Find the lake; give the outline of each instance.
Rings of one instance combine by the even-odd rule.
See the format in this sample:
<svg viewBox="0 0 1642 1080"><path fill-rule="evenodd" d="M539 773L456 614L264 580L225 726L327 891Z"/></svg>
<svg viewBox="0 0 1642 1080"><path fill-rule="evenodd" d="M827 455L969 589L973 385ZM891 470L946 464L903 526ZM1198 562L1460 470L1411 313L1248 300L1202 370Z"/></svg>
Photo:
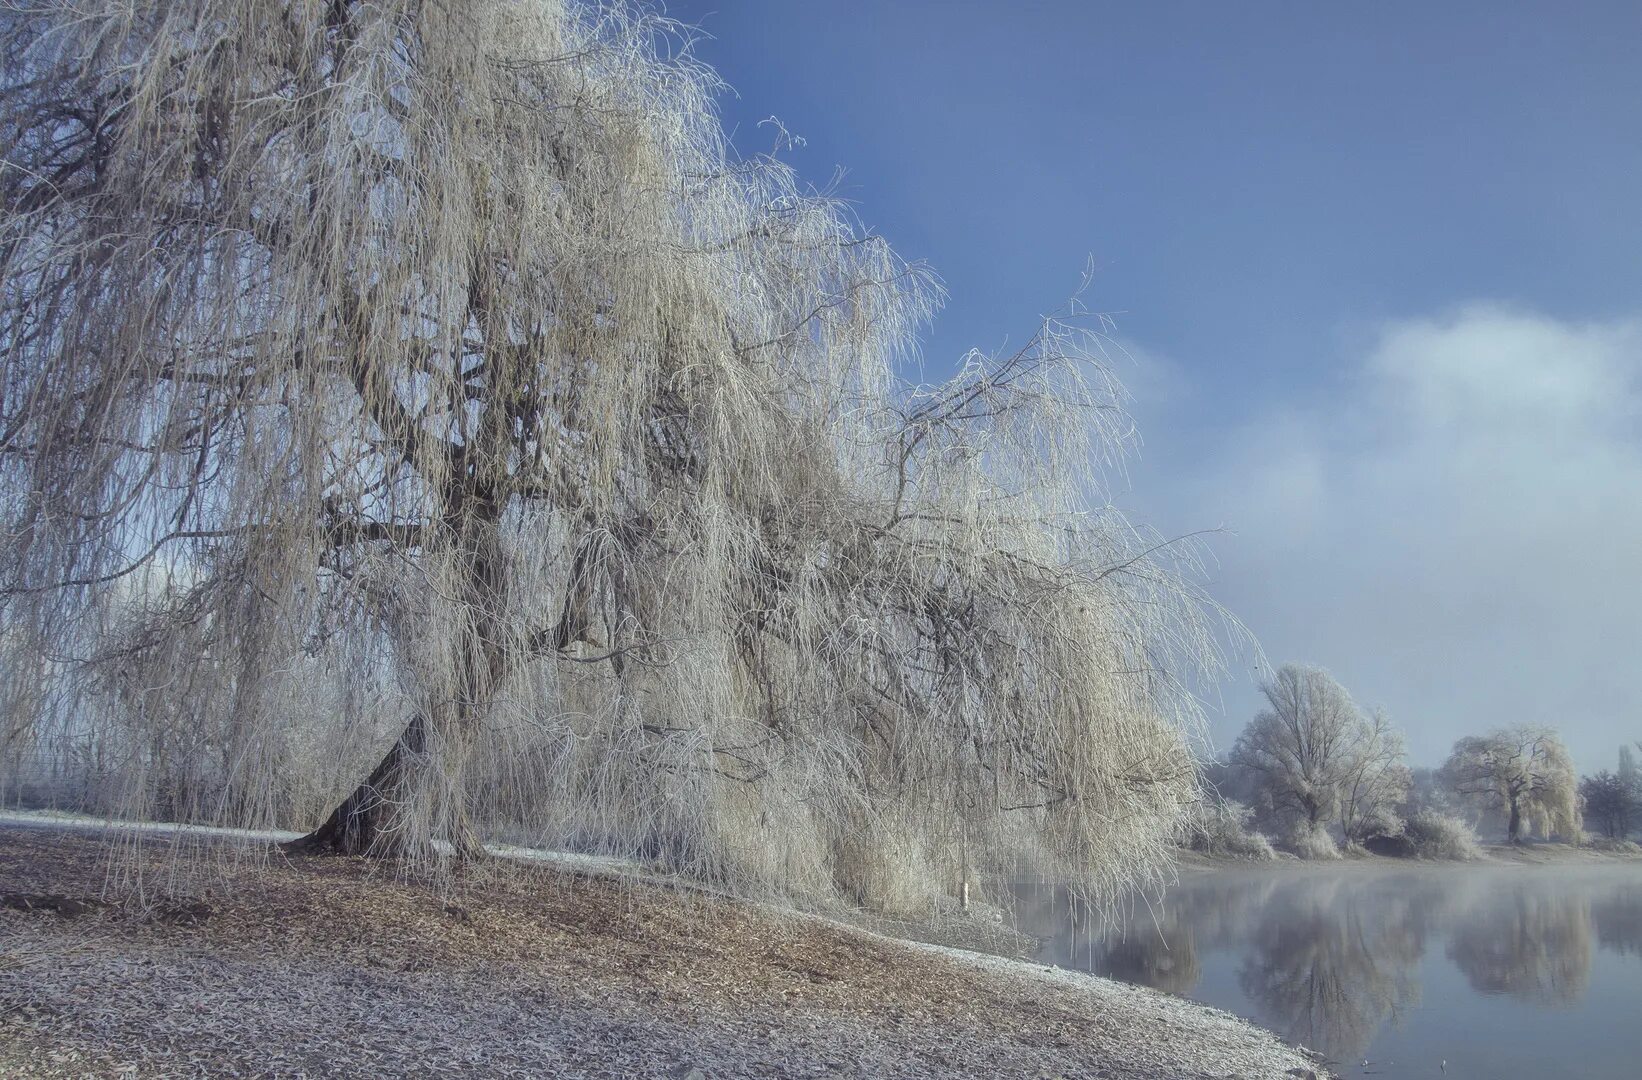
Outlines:
<svg viewBox="0 0 1642 1080"><path fill-rule="evenodd" d="M1025 885L1016 894L1020 928L1043 939L1039 960L1157 988L1238 1014L1329 1056L1340 1075L1492 1080L1642 1077L1642 863L1555 866L1274 866L1187 872L1156 906L1140 905L1113 930L1093 931L1094 920L1059 887Z"/></svg>

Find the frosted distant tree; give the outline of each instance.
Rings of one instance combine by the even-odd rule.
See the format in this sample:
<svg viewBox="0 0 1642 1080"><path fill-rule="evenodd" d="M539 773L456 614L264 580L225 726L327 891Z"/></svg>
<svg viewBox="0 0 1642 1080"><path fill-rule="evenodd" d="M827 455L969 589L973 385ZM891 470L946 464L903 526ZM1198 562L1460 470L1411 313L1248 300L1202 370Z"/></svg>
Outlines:
<svg viewBox="0 0 1642 1080"><path fill-rule="evenodd" d="M1546 831L1572 836L1579 828L1575 775L1570 756L1554 731L1545 727L1522 725L1458 740L1442 771L1445 779L1456 793L1480 805L1506 814L1508 841L1519 843L1526 820L1539 822Z"/></svg>
<svg viewBox="0 0 1642 1080"><path fill-rule="evenodd" d="M1621 783L1634 792L1637 799L1642 802L1642 771L1638 768L1632 746L1622 745L1619 749L1617 770L1616 774ZM1642 749L1642 741L1636 744L1637 749Z"/></svg>
<svg viewBox="0 0 1642 1080"><path fill-rule="evenodd" d="M1622 745L1619 750L1617 776L1620 783L1629 794L1631 811L1628 816L1631 824L1642 824L1642 769L1638 768L1633 747L1629 745ZM1635 744L1635 750L1642 750L1642 740Z"/></svg>
<svg viewBox="0 0 1642 1080"><path fill-rule="evenodd" d="M1642 811L1634 784L1613 773L1604 770L1581 779L1579 787L1582 815L1586 822L1594 822L1607 837L1614 839L1624 838L1630 833L1633 820Z"/></svg>
<svg viewBox="0 0 1642 1080"><path fill-rule="evenodd" d="M1408 817L1427 811L1444 815L1452 815L1460 809L1454 793L1437 767L1421 766L1410 769L1410 789L1404 805L1401 809L1403 816Z"/></svg>
<svg viewBox="0 0 1642 1080"><path fill-rule="evenodd" d="M1412 774L1406 763L1406 750L1403 738L1382 711L1377 710L1359 726L1357 743L1348 753L1342 781L1340 803L1342 832L1348 841L1360 842L1375 835L1396 832L1400 825L1398 810L1407 800L1412 787Z"/></svg>
<svg viewBox="0 0 1642 1080"><path fill-rule="evenodd" d="M664 858L679 868L744 885L857 894L888 874L951 881L955 864L1039 850L1107 894L1157 869L1194 786L1183 728L1196 721L1190 683L1216 661L1188 550L1130 528L1089 482L1129 431L1094 328L1053 320L1011 357L971 356L951 383L913 386L897 378L938 298L937 286L774 159L731 157L712 102L719 87L666 22L637 9L550 1L21 0L0 21L0 363L0 616L60 663L59 699L99 745L118 745L126 813L154 813L158 746L189 775L175 815L242 825L284 824L280 791L329 762L358 771L303 847L438 859L499 833Z"/></svg>
<svg viewBox="0 0 1642 1080"><path fill-rule="evenodd" d="M1609 838L1625 838L1642 818L1642 773L1638 769L1632 747L1628 744L1619 746L1617 771L1610 773L1604 770L1580 780L1579 793L1585 820L1595 822Z"/></svg>
<svg viewBox="0 0 1642 1080"><path fill-rule="evenodd" d="M1346 690L1324 670L1285 664L1261 689L1269 705L1250 722L1235 744L1229 761L1252 778L1260 804L1275 815L1303 823L1312 833L1340 820L1348 839L1356 839L1391 816L1409 789L1402 740L1382 714L1365 717Z"/></svg>

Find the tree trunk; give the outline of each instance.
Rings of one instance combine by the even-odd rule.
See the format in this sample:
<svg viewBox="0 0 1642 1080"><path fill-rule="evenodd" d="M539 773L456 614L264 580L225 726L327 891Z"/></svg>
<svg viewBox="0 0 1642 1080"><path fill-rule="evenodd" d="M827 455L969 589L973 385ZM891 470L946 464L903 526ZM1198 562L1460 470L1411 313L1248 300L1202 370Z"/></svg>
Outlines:
<svg viewBox="0 0 1642 1080"><path fill-rule="evenodd" d="M1509 843L1516 844L1520 842L1521 821L1520 800L1514 796L1510 799L1509 810L1508 837Z"/></svg>
<svg viewBox="0 0 1642 1080"><path fill-rule="evenodd" d="M438 836L412 828L408 811L414 799L427 797L421 773L429 768L452 771L445 779L453 782L512 659L507 639L494 613L504 608L500 546L493 514L469 524L458 551L463 583L458 599L462 624L453 665L457 691L447 713L418 712L371 775L313 832L284 846L287 851L385 857L448 854L467 860L484 855L463 806L449 806ZM435 744L429 748L429 725L434 726ZM448 852L433 848L442 842L450 845Z"/></svg>
<svg viewBox="0 0 1642 1080"><path fill-rule="evenodd" d="M426 749L425 719L418 713L368 778L333 811L322 825L307 835L282 846L288 852L351 855L388 855L402 853L403 843L393 819L406 803L412 774L419 765Z"/></svg>

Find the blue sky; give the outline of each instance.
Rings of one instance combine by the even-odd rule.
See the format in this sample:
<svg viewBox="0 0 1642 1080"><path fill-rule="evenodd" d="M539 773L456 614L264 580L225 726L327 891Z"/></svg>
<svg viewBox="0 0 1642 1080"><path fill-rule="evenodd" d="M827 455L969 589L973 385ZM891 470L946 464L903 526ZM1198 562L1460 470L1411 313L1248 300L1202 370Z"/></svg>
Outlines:
<svg viewBox="0 0 1642 1080"><path fill-rule="evenodd" d="M1642 511L1642 244L1642 4L979 3L674 0L667 12L709 34L695 48L737 91L722 106L743 153L770 148L772 114L805 142L786 157L817 185L845 169L839 192L907 257L929 261L951 294L924 351L929 376L946 374L965 350L1019 342L1075 288L1088 258L1098 270L1085 302L1116 317L1145 443L1122 503L1165 532L1224 525L1213 590L1254 629L1272 661L1318 662L1407 727L1416 760L1436 760L1457 735L1501 722L1546 721L1563 728L1582 768L1609 767L1620 739L1642 739ZM1245 669L1229 680L1216 738L1228 740L1256 705Z"/></svg>

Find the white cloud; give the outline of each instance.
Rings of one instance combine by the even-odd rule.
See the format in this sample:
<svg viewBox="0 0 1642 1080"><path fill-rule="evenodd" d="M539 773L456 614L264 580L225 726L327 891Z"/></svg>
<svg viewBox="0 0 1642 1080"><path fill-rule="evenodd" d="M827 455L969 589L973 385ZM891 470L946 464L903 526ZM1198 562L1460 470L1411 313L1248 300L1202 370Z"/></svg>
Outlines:
<svg viewBox="0 0 1642 1080"><path fill-rule="evenodd" d="M1574 324L1496 306L1472 306L1443 317L1386 325L1331 394L1283 402L1230 431L1205 459L1149 465L1135 482L1141 496L1161 483L1166 504L1155 517L1180 528L1224 522L1236 534L1217 541L1216 593L1257 633L1272 662L1305 661L1331 668L1364 703L1384 704L1408 730L1415 759L1434 762L1460 734L1504 723L1541 720L1562 728L1582 770L1609 767L1620 740L1642 738L1642 322ZM1151 417L1152 446L1167 435L1169 420ZM1232 694L1229 705L1253 709L1252 693ZM1246 717L1237 712L1218 734L1227 739Z"/></svg>

